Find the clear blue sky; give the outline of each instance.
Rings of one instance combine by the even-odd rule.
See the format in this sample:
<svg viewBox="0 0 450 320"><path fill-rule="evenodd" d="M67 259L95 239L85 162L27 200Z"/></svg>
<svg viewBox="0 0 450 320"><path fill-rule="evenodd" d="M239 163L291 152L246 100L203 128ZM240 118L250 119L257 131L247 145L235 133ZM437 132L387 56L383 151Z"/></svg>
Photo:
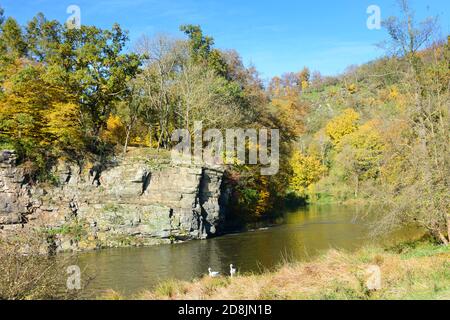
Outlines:
<svg viewBox="0 0 450 320"><path fill-rule="evenodd" d="M143 34L165 33L180 37L179 26L188 23L201 25L205 33L215 38L217 47L225 49L236 49L242 56L246 64L254 64L261 73L264 79L290 71L299 71L304 65L327 75L336 74L343 71L348 65L364 63L382 54L374 45L387 37L385 31L369 30L366 26L367 15L366 10L369 5L376 4L381 8L382 17L385 18L397 12L395 0L229 0L30 0L0 0L0 5L6 10L6 14L15 17L23 24L38 12L42 12L49 18L65 21L69 15L65 11L70 4L78 5L81 9L82 23L108 28L116 21L125 29L130 31L131 42L135 41ZM440 14L441 35L450 34L450 0L411 0L419 19L432 15Z"/></svg>

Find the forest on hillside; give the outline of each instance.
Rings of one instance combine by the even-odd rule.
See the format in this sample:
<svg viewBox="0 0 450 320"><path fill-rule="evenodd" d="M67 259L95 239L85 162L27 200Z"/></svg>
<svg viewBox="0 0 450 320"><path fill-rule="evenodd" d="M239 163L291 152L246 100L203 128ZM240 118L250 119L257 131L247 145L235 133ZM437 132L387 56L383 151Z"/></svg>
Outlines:
<svg viewBox="0 0 450 320"><path fill-rule="evenodd" d="M390 18L383 23L390 36L386 43L386 56L364 65L349 67L344 74L327 78L306 68L274 78L268 84L263 81L254 67L246 67L237 51L216 49L213 38L204 34L200 26L186 25L179 27L185 37L180 39L167 36L143 37L129 50L124 50L129 43L127 33L118 24L107 30L85 25L74 29L38 14L24 26L0 9L0 149L16 149L32 183L59 183L52 175L53 165L62 158L86 165L112 157L125 155L130 147L151 148L162 151L172 148L171 132L179 127L192 131L195 121L203 121L203 128L278 128L281 134L279 175L262 177L257 166L229 165L228 176L233 185L236 219L253 220L272 214L287 199L308 202L357 202L377 205L379 214L373 233L387 232L406 225L419 225L440 242L450 244L449 167L450 38L439 37L437 18L431 18L423 22L415 21L412 10L404 3L401 16Z"/></svg>

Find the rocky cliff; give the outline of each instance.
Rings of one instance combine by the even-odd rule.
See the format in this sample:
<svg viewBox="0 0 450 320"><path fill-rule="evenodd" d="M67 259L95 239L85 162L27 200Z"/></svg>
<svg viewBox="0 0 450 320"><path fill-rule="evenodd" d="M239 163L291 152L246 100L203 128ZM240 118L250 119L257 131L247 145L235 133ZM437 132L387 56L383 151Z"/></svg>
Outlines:
<svg viewBox="0 0 450 320"><path fill-rule="evenodd" d="M12 151L1 151L0 156L0 232L4 234L9 231L26 228L45 230L56 251L81 250L109 247L150 245L195 239L202 239L219 234L226 215L228 193L223 186L223 169L194 166L172 166L168 163L156 166L150 157L129 157L104 164L96 163L84 167L68 162L60 162L55 168L53 174L56 182L52 184L32 184L24 168L16 165L16 154Z"/></svg>

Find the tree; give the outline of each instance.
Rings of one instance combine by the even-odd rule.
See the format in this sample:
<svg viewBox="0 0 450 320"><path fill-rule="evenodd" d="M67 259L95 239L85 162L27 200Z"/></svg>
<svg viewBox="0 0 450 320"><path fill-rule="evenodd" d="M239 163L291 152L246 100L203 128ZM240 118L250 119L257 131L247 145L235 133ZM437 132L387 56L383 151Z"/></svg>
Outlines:
<svg viewBox="0 0 450 320"><path fill-rule="evenodd" d="M357 130L343 137L339 147L340 151L335 160L339 166L343 167L343 171L346 176L353 177L354 185L354 193L356 199L359 196L360 182L378 178L381 168L383 157L384 144L380 133L378 129L378 123L376 120L372 120L359 127Z"/></svg>
<svg viewBox="0 0 450 320"><path fill-rule="evenodd" d="M53 82L51 76L45 66L23 59L17 59L7 70L7 76L3 85L4 90L3 96L0 100L0 139L14 145L20 153L24 160L31 160L37 163L42 171L49 164L52 157L60 156L64 152L77 153L83 146L81 126L79 119L80 108L76 103L75 97L66 92L65 88Z"/></svg>
<svg viewBox="0 0 450 320"><path fill-rule="evenodd" d="M79 98L79 102L84 112L90 116L86 124L92 128L92 135L96 137L104 126L116 103L129 94L127 84L139 71L140 61L137 54L123 54L122 51L128 39L127 35L118 25L114 25L112 30L101 30L95 27L82 26L81 29L72 29L64 31L66 39L73 48L71 52L75 54L75 61L63 55L63 66L67 63L66 68L69 78L69 84L75 91L75 95Z"/></svg>
<svg viewBox="0 0 450 320"><path fill-rule="evenodd" d="M304 133L304 117L308 110L308 105L299 99L298 96L289 96L291 97L276 98L272 99L271 103L276 109L277 118L282 122L284 127L289 129L284 133L292 133L296 137L300 137L301 134Z"/></svg>
<svg viewBox="0 0 450 320"><path fill-rule="evenodd" d="M8 54L16 58L18 57L22 57L26 54L27 50L27 45L24 39L23 32L20 26L14 18L8 17L1 25L1 35L0 39L1 43L1 50L6 54ZM3 13L1 18L3 21Z"/></svg>
<svg viewBox="0 0 450 320"><path fill-rule="evenodd" d="M444 44L429 48L428 53L433 59L427 62L424 58L427 52L417 52L433 35L436 19L430 18L418 27L406 0L402 2L403 21L392 17L387 25L393 45L406 56L409 67L402 83L403 89L410 93L404 112L405 128L402 132L402 143L391 146L389 154L389 161L386 165L383 177L383 192L379 192L376 198L382 201L384 208L377 230L381 232L394 229L404 225L414 224L424 228L439 241L448 245L450 241L450 202L448 197L450 169L450 162L448 150L449 142L449 118L448 107L450 99L448 73L449 60L448 58L449 46Z"/></svg>
<svg viewBox="0 0 450 320"><path fill-rule="evenodd" d="M290 189L295 192L297 196L306 198L308 195L308 188L312 185L320 180L325 173L326 169L317 158L310 156L306 156L301 153L297 151L294 154L291 160L291 164L293 173L290 183Z"/></svg>
<svg viewBox="0 0 450 320"><path fill-rule="evenodd" d="M390 36L390 44L387 45L387 49L393 54L405 57L411 62L417 52L424 47L434 34L437 28L437 17L430 17L419 23L416 22L414 11L411 8L408 0L398 0L401 13L401 17L389 17L387 20L383 21L383 25L387 30Z"/></svg>
<svg viewBox="0 0 450 320"><path fill-rule="evenodd" d="M300 71L298 76L299 78L299 82L302 91L307 89L309 87L310 83L311 71L306 67L305 66L301 72Z"/></svg>
<svg viewBox="0 0 450 320"><path fill-rule="evenodd" d="M3 24L5 19L4 14L4 10L1 6L0 9L0 26Z"/></svg>
<svg viewBox="0 0 450 320"><path fill-rule="evenodd" d="M121 29L116 23L111 30L104 30L91 26L82 26L78 29L70 29L56 21L49 21L42 14L38 14L27 25L25 38L28 45L27 55L29 59L44 63L53 73L55 79L59 81L71 93L78 99L78 103L83 113L81 118L86 134L92 138L97 139L116 103L122 99L128 94L127 83L139 71L140 61L139 57L132 53L126 54L122 52L128 39L127 33Z"/></svg>
<svg viewBox="0 0 450 320"><path fill-rule="evenodd" d="M343 137L356 131L358 127L358 121L360 117L356 111L352 109L345 109L340 115L333 119L327 124L326 128L326 132L335 146L339 146L343 138Z"/></svg>
<svg viewBox="0 0 450 320"><path fill-rule="evenodd" d="M226 63L221 54L219 50L213 48L214 44L214 39L208 36L204 36L201 27L196 25L184 25L179 28L183 32L189 37L189 44L191 52L191 56L194 60L195 63L203 63L217 72L219 76L227 77L227 67Z"/></svg>
<svg viewBox="0 0 450 320"><path fill-rule="evenodd" d="M102 153L98 146L103 143L100 138L101 132L106 126L107 120L119 102L124 100L130 93L127 84L139 71L140 57L135 54L126 54L122 52L128 38L126 33L116 24L111 30L103 30L95 27L83 26L79 29L69 29L56 21L49 21L42 14L38 14L23 28L12 18L6 19L0 29L0 56L1 60L0 79L3 85L0 94L0 120L2 124L1 139L11 141L21 152L24 159L40 159L41 164L61 155L61 153L80 154L88 147L93 153Z"/></svg>
<svg viewBox="0 0 450 320"><path fill-rule="evenodd" d="M195 121L202 121L204 129L211 128L215 128L219 129L232 127L239 124L241 119L241 115L235 98L234 91L239 89L234 84L219 76L212 70L204 70L198 65L188 62L182 66L181 72L177 78L177 88L180 94L179 115L184 120L185 128L191 130Z"/></svg>
<svg viewBox="0 0 450 320"><path fill-rule="evenodd" d="M130 94L127 100L122 103L118 104L118 113L125 125L125 139L123 151L123 155L126 155L132 131L137 123L142 109L144 105L142 92L135 80L130 82Z"/></svg>
<svg viewBox="0 0 450 320"><path fill-rule="evenodd" d="M203 121L204 129L211 128L222 128L226 125L231 126L238 123L242 118L242 114L246 101L243 97L243 85L232 79L231 74L228 79L222 76L203 59L209 59L212 50L212 38L202 36L200 29L194 28L189 31L192 39L185 41L174 40L161 35L153 39L143 37L140 41L138 47L139 53L147 57L142 74L138 77L137 82L142 102L142 116L149 127L158 129L158 147L168 147L171 142L170 129L181 128L192 130L195 121ZM248 78L240 78L241 81L246 82ZM234 67L239 68L236 64Z"/></svg>
<svg viewBox="0 0 450 320"><path fill-rule="evenodd" d="M47 20L43 13L39 13L27 23L26 28L25 39L28 45L28 57L39 62L44 62L52 64L60 64L62 55L73 56L72 48L73 48L69 42L63 43L64 33L63 27L57 20ZM69 68L68 64L63 67Z"/></svg>
<svg viewBox="0 0 450 320"><path fill-rule="evenodd" d="M150 136L154 135L152 130L158 128L157 139L157 143L158 149L163 146L168 146L170 142L169 126L171 119L173 122L175 115L175 107L177 102L174 90L174 85L177 69L180 69L183 60L187 59L185 51L185 45L180 42L161 35L151 39L145 36L140 39L137 48L139 54L145 57L144 66L142 73L135 82L137 86L136 91L137 95L133 96L135 100L138 99L142 105L141 110L143 118L149 129Z"/></svg>

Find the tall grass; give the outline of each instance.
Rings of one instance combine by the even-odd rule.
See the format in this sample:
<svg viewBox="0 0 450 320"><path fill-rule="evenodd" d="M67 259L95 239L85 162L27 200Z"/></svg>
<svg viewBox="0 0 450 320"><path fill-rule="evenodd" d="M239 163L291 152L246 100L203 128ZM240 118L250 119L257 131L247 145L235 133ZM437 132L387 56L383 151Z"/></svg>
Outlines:
<svg viewBox="0 0 450 320"><path fill-rule="evenodd" d="M206 277L193 282L172 281L162 284L155 290L142 293L133 298L140 299L202 299L225 300L243 299L270 300L292 299L349 300L394 299L450 299L450 247L441 246L428 242L415 242L387 249L372 247L367 247L355 253L332 250L321 257L309 262L293 262L288 259L274 271L267 271L262 274L251 274L243 275L233 278L213 278ZM367 277L366 270L370 265L376 265L380 267L382 274L382 289L378 291L370 291L366 286Z"/></svg>
<svg viewBox="0 0 450 320"><path fill-rule="evenodd" d="M68 257L66 258L56 257L48 254L47 249L48 244L43 239L42 234L31 232L21 232L14 235L10 235L6 238L0 238L0 300L45 300L68 299L77 299L82 290L66 290L66 283L68 276L67 271L67 267L74 264L72 259Z"/></svg>

